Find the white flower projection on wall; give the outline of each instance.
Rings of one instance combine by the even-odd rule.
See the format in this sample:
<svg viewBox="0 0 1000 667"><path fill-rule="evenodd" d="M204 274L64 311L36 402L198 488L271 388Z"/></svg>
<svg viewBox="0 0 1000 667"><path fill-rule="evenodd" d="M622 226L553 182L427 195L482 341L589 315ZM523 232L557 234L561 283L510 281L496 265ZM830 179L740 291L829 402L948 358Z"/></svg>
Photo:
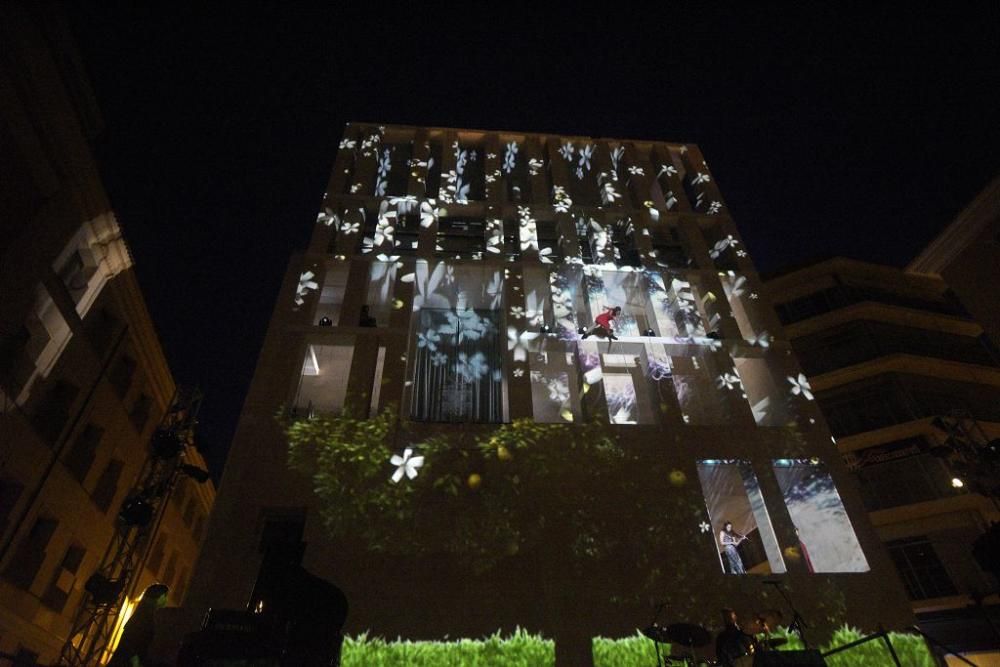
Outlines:
<svg viewBox="0 0 1000 667"><path fill-rule="evenodd" d="M808 379L803 373L799 373L797 377L788 376L786 379L791 385L790 391L794 395L800 395L810 401L814 400L814 396Z"/></svg>
<svg viewBox="0 0 1000 667"><path fill-rule="evenodd" d="M340 223L340 216L329 208L325 208L317 215L317 224L323 224L328 227L333 226L335 229Z"/></svg>
<svg viewBox="0 0 1000 667"><path fill-rule="evenodd" d="M307 271L301 273L299 279L294 300L295 304L300 306L304 304L304 298L309 292L317 290L319 285L315 280L315 275L313 271Z"/></svg>
<svg viewBox="0 0 1000 667"><path fill-rule="evenodd" d="M393 455L390 459L390 465L397 467L390 480L394 483L401 481L404 475L411 480L416 478L418 474L418 469L424 465L424 456L413 456L413 448L405 448L402 455Z"/></svg>

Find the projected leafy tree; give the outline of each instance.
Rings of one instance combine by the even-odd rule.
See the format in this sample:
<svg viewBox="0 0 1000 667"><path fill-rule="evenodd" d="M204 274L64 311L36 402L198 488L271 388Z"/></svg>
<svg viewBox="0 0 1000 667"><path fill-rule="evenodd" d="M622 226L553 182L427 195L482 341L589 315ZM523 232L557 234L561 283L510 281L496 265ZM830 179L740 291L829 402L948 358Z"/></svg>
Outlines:
<svg viewBox="0 0 1000 667"><path fill-rule="evenodd" d="M686 530L695 532L705 509L679 494L673 497L650 490L685 482L684 475L652 461L647 453L620 447L611 426L598 424L540 424L524 418L462 441L436 436L415 444L407 437L406 424L393 407L368 420L345 415L285 421L291 467L311 477L325 525L332 535L348 536L371 551L408 556L450 555L468 571L479 574L503 567L505 560L515 557L534 559L549 618L570 623L552 628L562 658L576 665L589 650L590 637L601 629L581 623L580 603L646 605L668 560L677 567L679 554L671 553L670 543L676 541L678 530L664 530L663 516L688 517ZM699 585L692 581L691 597Z"/></svg>

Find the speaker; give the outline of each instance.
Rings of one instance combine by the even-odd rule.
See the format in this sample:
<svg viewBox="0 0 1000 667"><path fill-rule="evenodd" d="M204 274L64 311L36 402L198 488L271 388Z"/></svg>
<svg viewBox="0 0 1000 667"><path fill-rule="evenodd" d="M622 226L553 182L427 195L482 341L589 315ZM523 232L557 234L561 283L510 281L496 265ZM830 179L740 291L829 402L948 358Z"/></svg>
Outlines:
<svg viewBox="0 0 1000 667"><path fill-rule="evenodd" d="M753 660L753 667L825 667L826 663L818 650L797 650L793 651L768 651L756 653Z"/></svg>

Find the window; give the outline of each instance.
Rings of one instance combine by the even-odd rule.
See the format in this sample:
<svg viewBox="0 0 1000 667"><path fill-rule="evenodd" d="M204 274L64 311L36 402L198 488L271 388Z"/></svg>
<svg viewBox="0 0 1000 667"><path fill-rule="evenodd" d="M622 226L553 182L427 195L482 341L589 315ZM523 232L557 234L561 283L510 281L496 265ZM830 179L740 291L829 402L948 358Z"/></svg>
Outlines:
<svg viewBox="0 0 1000 667"><path fill-rule="evenodd" d="M70 473L79 483L83 484L94 462L97 450L105 430L93 424L87 424L77 436L64 460L64 464Z"/></svg>
<svg viewBox="0 0 1000 667"><path fill-rule="evenodd" d="M458 259L481 259L486 249L485 221L481 220L458 218L444 218L439 220L435 246L436 256Z"/></svg>
<svg viewBox="0 0 1000 667"><path fill-rule="evenodd" d="M744 461L728 460L703 460L698 463L698 473L709 517L708 532L702 524L702 531L711 533L722 570L729 574L765 574L786 572L780 548L774 534L758 482L750 464Z"/></svg>
<svg viewBox="0 0 1000 667"><path fill-rule="evenodd" d="M172 581L176 573L177 563L179 552L176 550L171 550L171 553L164 571L162 579L163 582L168 582Z"/></svg>
<svg viewBox="0 0 1000 667"><path fill-rule="evenodd" d="M413 319L415 324L414 347L412 357L411 417L416 420L439 422L501 422L503 418L502 352L499 335L499 312L485 309L468 309L458 310L423 308Z"/></svg>
<svg viewBox="0 0 1000 667"><path fill-rule="evenodd" d="M774 471L790 516L795 527L801 553L809 571L822 573L837 572L867 572L869 567L838 492L831 477L817 459L783 459L775 462Z"/></svg>
<svg viewBox="0 0 1000 667"><path fill-rule="evenodd" d="M163 563L168 538L165 532L160 532L151 551L146 563L146 567L156 578Z"/></svg>
<svg viewBox="0 0 1000 667"><path fill-rule="evenodd" d="M19 482L13 479L3 477L0 481L0 536L1 538L6 530L9 519L23 491L23 485Z"/></svg>
<svg viewBox="0 0 1000 667"><path fill-rule="evenodd" d="M942 460L924 453L928 445L924 437L915 437L845 454L844 458L849 468L855 470L859 480L866 509L873 511L952 496L963 491L952 488L948 471Z"/></svg>
<svg viewBox="0 0 1000 667"><path fill-rule="evenodd" d="M78 304L89 289L90 279L96 272L96 263L93 259L90 251L78 248L74 251L57 271L59 277L65 285L74 303Z"/></svg>
<svg viewBox="0 0 1000 667"><path fill-rule="evenodd" d="M111 506L118 489L118 483L121 476L124 465L122 460L112 459L108 464L98 481L91 495L92 500L101 511L106 513Z"/></svg>
<svg viewBox="0 0 1000 667"><path fill-rule="evenodd" d="M652 255L658 266L666 268L685 268L689 266L691 261L679 235L677 227L654 226L651 232Z"/></svg>
<svg viewBox="0 0 1000 667"><path fill-rule="evenodd" d="M31 419L36 432L49 444L55 443L69 418L70 411L78 393L78 388L71 383L58 379L39 402Z"/></svg>
<svg viewBox="0 0 1000 667"><path fill-rule="evenodd" d="M335 327L339 324L340 311L343 301L347 283L349 266L348 262L339 262L327 266L314 318L314 324L325 318L330 319Z"/></svg>
<svg viewBox="0 0 1000 667"><path fill-rule="evenodd" d="M129 418L133 426L137 432L142 433L149 418L152 405L152 398L144 393L141 393L134 402L132 408L129 413Z"/></svg>
<svg viewBox="0 0 1000 667"><path fill-rule="evenodd" d="M41 599L42 603L56 612L62 612L73 589L77 574L86 552L81 545L70 545L60 565L56 570L48 588Z"/></svg>
<svg viewBox="0 0 1000 667"><path fill-rule="evenodd" d="M14 585L24 590L28 590L32 585L45 558L47 546L58 525L58 521L50 518L38 517L31 529L18 546L3 575Z"/></svg>
<svg viewBox="0 0 1000 667"><path fill-rule="evenodd" d="M131 385L136 368L136 361L127 355L122 355L114 364L109 373L108 378L117 395L121 398L124 399Z"/></svg>
<svg viewBox="0 0 1000 667"><path fill-rule="evenodd" d="M343 407L354 351L353 338L348 343L324 345L307 344L298 391L295 403L296 413L303 417L317 413L338 414Z"/></svg>
<svg viewBox="0 0 1000 667"><path fill-rule="evenodd" d="M924 536L889 541L886 544L890 555L901 577L911 599L920 600L957 594L957 591L947 571L939 559L931 542Z"/></svg>

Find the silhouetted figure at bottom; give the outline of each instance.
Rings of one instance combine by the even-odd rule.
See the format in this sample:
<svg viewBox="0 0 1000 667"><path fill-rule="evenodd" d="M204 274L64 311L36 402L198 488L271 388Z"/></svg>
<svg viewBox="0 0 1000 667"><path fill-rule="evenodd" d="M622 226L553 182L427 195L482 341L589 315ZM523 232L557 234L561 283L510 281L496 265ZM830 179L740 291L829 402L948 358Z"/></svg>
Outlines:
<svg viewBox="0 0 1000 667"><path fill-rule="evenodd" d="M146 588L135 610L125 626L117 647L107 667L147 667L151 664L148 658L148 652L154 639L154 615L156 610L166 605L169 589L165 584L155 583Z"/></svg>

